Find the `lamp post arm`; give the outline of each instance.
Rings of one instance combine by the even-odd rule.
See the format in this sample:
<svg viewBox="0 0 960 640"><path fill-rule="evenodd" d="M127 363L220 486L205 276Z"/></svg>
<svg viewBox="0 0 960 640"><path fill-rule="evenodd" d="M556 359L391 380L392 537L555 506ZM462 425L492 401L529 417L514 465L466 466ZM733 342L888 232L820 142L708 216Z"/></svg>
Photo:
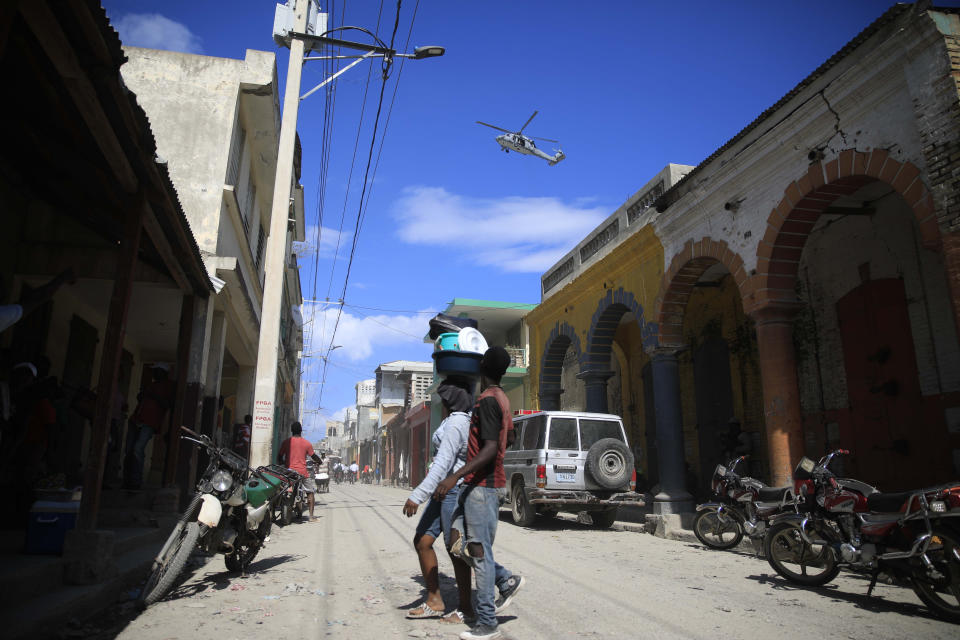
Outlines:
<svg viewBox="0 0 960 640"><path fill-rule="evenodd" d="M366 59L380 55L373 51L368 51L368 52L345 67L329 77L309 91L298 98L302 101L356 65Z"/></svg>

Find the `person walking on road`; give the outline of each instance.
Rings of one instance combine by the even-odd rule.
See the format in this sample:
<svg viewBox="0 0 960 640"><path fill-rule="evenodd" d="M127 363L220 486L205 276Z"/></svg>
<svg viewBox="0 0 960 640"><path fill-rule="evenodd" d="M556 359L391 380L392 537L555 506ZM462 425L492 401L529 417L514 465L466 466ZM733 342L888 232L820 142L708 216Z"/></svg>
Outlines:
<svg viewBox="0 0 960 640"><path fill-rule="evenodd" d="M499 515L499 489L506 488L503 460L509 434L512 430L512 414L509 401L499 384L512 358L502 346L493 346L485 352L480 363L482 391L475 404L470 423L466 464L449 475L437 487L434 496L441 501L462 477L464 484L459 500L460 506L455 517L452 552L460 554L474 568L477 587L476 623L473 628L460 634L461 640L490 640L503 637L498 628L496 613L506 608L524 583L522 576L512 574L495 562L493 548ZM496 587L500 592L499 603L495 598Z"/></svg>
<svg viewBox="0 0 960 640"><path fill-rule="evenodd" d="M318 464L322 464L323 458L315 453L309 441L301 437L302 427L299 422L294 422L291 427L291 437L286 439L281 445L279 456L280 462L303 477L302 484L308 494L309 522L315 522L314 511L316 487L313 475L307 471L306 460L308 456ZM298 515L298 519L302 516Z"/></svg>
<svg viewBox="0 0 960 640"><path fill-rule="evenodd" d="M439 589L438 562L433 546L442 531L447 549L451 543L450 534L453 515L457 507L462 481L457 483L442 500L430 499L439 482L466 463L468 434L473 397L470 381L451 376L439 385L437 392L442 402L443 419L432 439L436 454L428 475L412 492L403 506L403 513L411 518L423 502L429 501L421 517L413 540L427 591L425 602L407 613L407 619L434 618L443 616L445 605ZM475 617L471 600L471 569L463 560L451 554L459 595L459 608L442 618L450 622L472 621Z"/></svg>

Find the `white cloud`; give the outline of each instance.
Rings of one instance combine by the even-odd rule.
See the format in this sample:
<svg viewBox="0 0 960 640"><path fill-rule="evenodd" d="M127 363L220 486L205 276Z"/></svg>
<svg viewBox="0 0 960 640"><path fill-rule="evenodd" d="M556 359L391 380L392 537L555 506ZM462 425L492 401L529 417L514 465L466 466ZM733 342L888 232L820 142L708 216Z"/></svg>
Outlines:
<svg viewBox="0 0 960 640"><path fill-rule="evenodd" d="M336 324L336 333L332 340L332 345L342 345L330 353L330 364L337 367L340 362L346 367L369 357L379 348L422 344L422 338L428 332L428 314L379 314L351 313L349 308L345 308L337 324L338 307L318 305L308 302L303 305L302 311L305 323L312 322L313 328L307 323L304 328L305 339L304 354L327 355L327 349L331 346L331 337ZM357 379L373 377L373 370L367 372L357 371ZM433 350L427 345L423 345L426 354ZM322 360L316 357L318 363Z"/></svg>
<svg viewBox="0 0 960 640"><path fill-rule="evenodd" d="M118 32L124 45L199 54L203 52L200 38L194 34L184 25L169 19L159 14L127 14L115 21L114 26Z"/></svg>
<svg viewBox="0 0 960 640"><path fill-rule="evenodd" d="M305 227L305 242L297 244L295 252L300 256L312 256L315 249L319 246L320 258L332 258L336 252L341 256L349 255L352 233L346 231L341 235L338 230L327 227L320 227L320 233L318 238L318 227L314 223Z"/></svg>
<svg viewBox="0 0 960 640"><path fill-rule="evenodd" d="M551 266L612 212L600 206L587 207L588 201L582 198L569 205L553 197L470 198L451 193L443 187L407 187L393 207L400 238L407 243L449 247L451 237L468 229L470 241L456 244L459 251L470 255L464 256L482 265L496 266L505 271L541 273Z"/></svg>

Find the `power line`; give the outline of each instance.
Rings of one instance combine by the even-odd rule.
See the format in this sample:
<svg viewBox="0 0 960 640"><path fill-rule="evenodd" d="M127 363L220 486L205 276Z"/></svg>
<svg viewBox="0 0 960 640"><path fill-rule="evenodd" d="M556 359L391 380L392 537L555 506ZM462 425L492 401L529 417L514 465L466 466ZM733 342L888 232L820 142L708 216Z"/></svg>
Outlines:
<svg viewBox="0 0 960 640"><path fill-rule="evenodd" d="M345 297L360 232L372 161L383 103L390 67L393 59L383 57L382 80L378 100L378 104L363 182L351 250L348 262L341 299ZM400 12L403 0L398 0L394 24L388 49L394 49L396 34L399 26ZM338 310L337 316L331 336L331 344L335 338L344 307L340 306ZM321 385L320 396L321 400L324 386ZM326 377L326 367L324 373L324 382Z"/></svg>

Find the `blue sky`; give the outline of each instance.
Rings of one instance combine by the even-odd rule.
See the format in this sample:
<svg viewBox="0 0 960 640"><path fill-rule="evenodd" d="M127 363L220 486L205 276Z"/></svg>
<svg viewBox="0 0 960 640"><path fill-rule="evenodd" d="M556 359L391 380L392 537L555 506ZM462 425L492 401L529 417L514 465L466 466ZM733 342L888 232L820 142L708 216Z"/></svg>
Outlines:
<svg viewBox="0 0 960 640"><path fill-rule="evenodd" d="M324 421L354 403L354 383L373 376L377 364L402 359L430 361L431 346L421 343L430 317L455 297L534 303L540 300L539 276L668 162L697 165L791 89L893 4L886 0L795 0L727 2L691 0L681 3L635 1L493 0L483 3L446 0L404 0L394 47L402 51L430 43L447 47L445 57L395 64L387 83L352 266L335 336L337 308L305 304L309 354L340 344L326 359L305 359L305 427L309 438L321 437ZM304 149L303 170L310 250L299 257L305 299L341 298L356 224L381 83L378 63L363 62L335 81L331 114L322 90L301 103L298 128ZM102 0L108 16L126 44L242 59L246 48L276 52L282 84L289 54L271 40L275 2L256 0L230 2ZM331 14L330 26L362 26L389 43L397 9L396 1L341 0L320 5ZM524 133L559 140L567 158L554 167L530 156L502 153L493 139L498 132L476 124L477 119L515 131L536 109L540 112ZM303 92L327 77L324 62L308 62L303 73ZM347 31L343 38L367 42L365 33ZM327 159L322 154L324 128L330 133Z"/></svg>

